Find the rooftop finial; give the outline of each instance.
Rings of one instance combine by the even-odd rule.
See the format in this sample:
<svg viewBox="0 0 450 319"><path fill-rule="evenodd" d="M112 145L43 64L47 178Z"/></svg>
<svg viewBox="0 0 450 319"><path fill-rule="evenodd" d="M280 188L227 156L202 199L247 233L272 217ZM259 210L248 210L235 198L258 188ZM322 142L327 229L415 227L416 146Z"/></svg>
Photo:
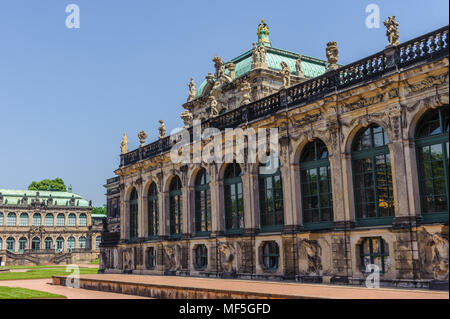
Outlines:
<svg viewBox="0 0 450 319"><path fill-rule="evenodd" d="M269 27L264 21L264 19L261 19L261 23L258 26L257 32L258 36L258 45L262 44L263 43L267 46L271 46L271 44L269 38Z"/></svg>

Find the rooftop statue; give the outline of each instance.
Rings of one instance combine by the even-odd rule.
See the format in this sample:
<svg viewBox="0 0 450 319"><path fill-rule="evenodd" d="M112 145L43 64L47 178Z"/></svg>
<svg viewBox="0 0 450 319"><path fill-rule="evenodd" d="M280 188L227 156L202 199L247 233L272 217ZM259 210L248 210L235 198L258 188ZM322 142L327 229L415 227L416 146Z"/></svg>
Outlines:
<svg viewBox="0 0 450 319"><path fill-rule="evenodd" d="M264 21L264 19L262 19L260 25L259 23L257 31L258 39L258 43L266 43L270 44L269 37L269 27Z"/></svg>
<svg viewBox="0 0 450 319"><path fill-rule="evenodd" d="M281 88L286 88L290 87L290 69L288 65L285 61L283 61L280 63L282 70L281 68L280 74L282 78L283 82L283 87Z"/></svg>
<svg viewBox="0 0 450 319"><path fill-rule="evenodd" d="M388 38L389 44L388 46L395 46L399 44L399 33L398 28L399 24L395 21L395 16L390 16L392 17L388 17L388 19L384 21L384 24L387 29L386 34Z"/></svg>
<svg viewBox="0 0 450 319"><path fill-rule="evenodd" d="M338 63L339 54L339 50L337 44L337 42L333 41L331 41L327 43L326 54L328 62L327 68L328 72L330 70L334 70L338 68L337 61Z"/></svg>
<svg viewBox="0 0 450 319"><path fill-rule="evenodd" d="M257 67L257 64L258 66L260 60L259 55L259 51L256 43L253 43L252 54L252 69Z"/></svg>
<svg viewBox="0 0 450 319"><path fill-rule="evenodd" d="M225 73L225 64L221 58L217 56L213 58L213 62L215 63L215 70L216 70L215 74L215 78L218 79L224 75Z"/></svg>
<svg viewBox="0 0 450 319"><path fill-rule="evenodd" d="M260 66L264 68L267 66L266 59L267 50L265 46L264 42L260 45L259 49L260 61Z"/></svg>
<svg viewBox="0 0 450 319"><path fill-rule="evenodd" d="M297 76L301 77L305 77L301 67L301 65L302 58L303 57L299 56L296 62L296 66Z"/></svg>
<svg viewBox="0 0 450 319"><path fill-rule="evenodd" d="M140 142L140 147L143 147L145 145L145 141L148 136L144 130L142 130L138 133L138 137Z"/></svg>
<svg viewBox="0 0 450 319"><path fill-rule="evenodd" d="M161 124L158 130L159 130L159 139L164 138L166 135L166 130L164 122L161 120L159 120L160 125Z"/></svg>
<svg viewBox="0 0 450 319"><path fill-rule="evenodd" d="M214 96L210 96L208 100L209 101L210 109L210 117L218 116L219 112L217 108L218 103L217 102Z"/></svg>
<svg viewBox="0 0 450 319"><path fill-rule="evenodd" d="M190 78L190 81L188 85L189 89L189 94L188 99L187 101L189 102L196 98L196 86L194 82L193 78Z"/></svg>
<svg viewBox="0 0 450 319"><path fill-rule="evenodd" d="M181 116L180 114L181 118L184 122L184 127L187 128L191 126L192 125L193 117L192 113L187 110L183 112L182 111Z"/></svg>
<svg viewBox="0 0 450 319"><path fill-rule="evenodd" d="M121 145L121 154L129 153L128 152L128 138L125 132L122 138Z"/></svg>

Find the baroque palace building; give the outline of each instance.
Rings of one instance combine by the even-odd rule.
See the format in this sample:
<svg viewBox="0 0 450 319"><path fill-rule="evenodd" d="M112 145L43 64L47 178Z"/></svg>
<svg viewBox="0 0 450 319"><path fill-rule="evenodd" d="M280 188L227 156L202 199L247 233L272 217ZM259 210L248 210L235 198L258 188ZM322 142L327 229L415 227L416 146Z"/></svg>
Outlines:
<svg viewBox="0 0 450 319"><path fill-rule="evenodd" d="M448 161L449 137L448 26L403 43L399 43L397 23L392 16L386 21L388 45L379 52L345 66L338 64L339 49L336 42L328 42L326 50L327 61L271 47L268 25L262 21L258 28L258 41L251 49L226 63L219 57L214 57L215 74L208 74L198 89L191 78L189 96L181 115L188 133L193 136L193 120L201 120L201 129L216 128L223 132L227 128L278 128L279 167L271 172L261 171L258 163L222 162L175 163L171 158L171 149L180 140L166 136L162 120L159 140L145 145L146 132L139 132L141 147L128 152L128 137L123 135L120 167L114 172L119 176L106 187L117 190L107 196L119 200L120 219L115 215L114 223L120 223L120 227L105 229L101 246L101 269L108 273L163 274L239 278L293 280L308 282L363 284L374 267L379 270L382 285L425 287L448 284L448 217L449 183ZM189 144L193 156L196 150L204 150L208 141L194 141ZM247 159L249 142L240 143L242 153ZM230 137L221 133L220 142Z"/></svg>
<svg viewBox="0 0 450 319"><path fill-rule="evenodd" d="M2 265L21 265L89 262L98 258L101 239L101 233L103 226L103 215L92 214L92 204L73 192L16 190L0 189L0 261Z"/></svg>

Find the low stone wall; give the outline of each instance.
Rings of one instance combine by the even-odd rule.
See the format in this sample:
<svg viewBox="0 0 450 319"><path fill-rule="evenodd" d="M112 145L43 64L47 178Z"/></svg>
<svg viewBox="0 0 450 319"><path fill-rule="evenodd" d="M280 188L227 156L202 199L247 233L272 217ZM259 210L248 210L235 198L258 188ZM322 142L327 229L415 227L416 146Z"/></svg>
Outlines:
<svg viewBox="0 0 450 319"><path fill-rule="evenodd" d="M5 252L0 252L0 258L5 266L28 266L41 265L64 264L75 264L88 263L100 257L97 251L83 251L81 252L76 252L57 254L59 253L52 253L40 252L32 253L16 254Z"/></svg>
<svg viewBox="0 0 450 319"><path fill-rule="evenodd" d="M213 289L204 288L186 287L141 283L126 282L80 278L80 288L99 291L134 295L162 299L300 299L300 297L289 295L262 293L250 292L246 292L235 290ZM52 284L66 286L66 276L52 276ZM301 297L301 299L311 299L307 297Z"/></svg>

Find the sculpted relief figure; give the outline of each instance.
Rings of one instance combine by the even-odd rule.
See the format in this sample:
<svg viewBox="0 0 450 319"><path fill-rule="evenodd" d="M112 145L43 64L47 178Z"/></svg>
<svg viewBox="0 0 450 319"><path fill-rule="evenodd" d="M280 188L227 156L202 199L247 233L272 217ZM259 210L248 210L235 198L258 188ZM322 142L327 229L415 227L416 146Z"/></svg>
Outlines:
<svg viewBox="0 0 450 319"><path fill-rule="evenodd" d="M140 147L143 147L145 145L145 141L148 136L144 130L142 130L138 133L138 137L140 142Z"/></svg>
<svg viewBox="0 0 450 319"><path fill-rule="evenodd" d="M314 240L303 239L301 242L301 255L307 258L308 264L308 268L307 270L309 274L316 275L321 275L322 268L321 259L320 254L321 256L321 248L318 242Z"/></svg>
<svg viewBox="0 0 450 319"><path fill-rule="evenodd" d="M128 138L125 132L122 138L121 145L121 154L124 154L128 152Z"/></svg>
<svg viewBox="0 0 450 319"><path fill-rule="evenodd" d="M263 42L259 48L260 61L260 65L261 67L265 67L267 66L266 59L267 50Z"/></svg>
<svg viewBox="0 0 450 319"><path fill-rule="evenodd" d="M390 16L392 17L388 17L388 19L384 21L384 24L387 30L386 33L387 39L388 37L389 45L387 46L395 46L399 44L399 33L398 28L399 24L395 21L395 16Z"/></svg>
<svg viewBox="0 0 450 319"><path fill-rule="evenodd" d="M221 254L220 258L222 267L225 272L231 273L235 271L235 269L233 266L233 262L235 258L235 250L233 245L225 242L223 243L219 243L218 248Z"/></svg>
<svg viewBox="0 0 450 319"><path fill-rule="evenodd" d="M290 87L290 69L287 63L283 61L280 63L282 70L281 68L280 74L282 78L283 84L283 88L287 88Z"/></svg>
<svg viewBox="0 0 450 319"><path fill-rule="evenodd" d="M251 91L251 87L249 82L248 81L244 81L241 86L240 91L243 93L242 98L241 105L249 104L251 96L250 95Z"/></svg>
<svg viewBox="0 0 450 319"><path fill-rule="evenodd" d="M337 44L337 42L333 41L331 41L327 43L326 54L328 62L327 70L334 70L338 68L337 61L338 63L339 54L339 50Z"/></svg>
<svg viewBox="0 0 450 319"><path fill-rule="evenodd" d="M449 276L449 245L448 240L439 234L437 233L432 235L432 240L430 243L432 246L432 258L434 278L437 280L448 280Z"/></svg>
<svg viewBox="0 0 450 319"><path fill-rule="evenodd" d="M219 112L217 108L218 103L217 102L214 96L210 96L208 100L210 108L210 117L218 116Z"/></svg>
<svg viewBox="0 0 450 319"><path fill-rule="evenodd" d="M189 102L196 98L196 86L192 77L190 80L190 83L188 84L189 90L189 95L187 101Z"/></svg>
<svg viewBox="0 0 450 319"><path fill-rule="evenodd" d="M296 68L297 76L302 77L304 77L304 74L302 70L301 65L302 59L300 55L296 61Z"/></svg>
<svg viewBox="0 0 450 319"><path fill-rule="evenodd" d="M187 128L192 125L193 118L193 114L187 110L181 113L181 118L184 122L184 127Z"/></svg>
<svg viewBox="0 0 450 319"><path fill-rule="evenodd" d="M217 56L213 58L213 62L215 63L215 70L216 70L215 74L215 78L218 79L224 75L225 73L225 64L221 58Z"/></svg>
<svg viewBox="0 0 450 319"><path fill-rule="evenodd" d="M252 68L254 68L258 65L260 60L259 55L259 51L256 43L253 43L252 54Z"/></svg>
<svg viewBox="0 0 450 319"><path fill-rule="evenodd" d="M159 120L160 126L158 130L159 130L159 139L164 138L166 135L166 130L164 122L161 120Z"/></svg>
<svg viewBox="0 0 450 319"><path fill-rule="evenodd" d="M167 262L166 266L167 266L169 270L174 271L181 269L181 257L180 248L177 244L176 246L164 246L164 249L167 257Z"/></svg>

